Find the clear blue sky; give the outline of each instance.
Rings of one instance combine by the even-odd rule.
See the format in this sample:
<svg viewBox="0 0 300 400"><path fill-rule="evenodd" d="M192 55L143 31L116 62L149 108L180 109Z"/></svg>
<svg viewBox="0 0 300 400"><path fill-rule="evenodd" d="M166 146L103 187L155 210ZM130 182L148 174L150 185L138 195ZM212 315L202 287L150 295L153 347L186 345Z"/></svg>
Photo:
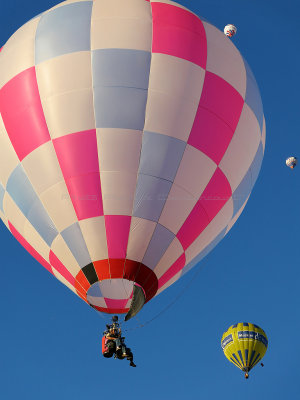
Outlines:
<svg viewBox="0 0 300 400"><path fill-rule="evenodd" d="M177 302L162 315L143 328L126 332L127 342L134 351L137 369L130 368L127 362L102 358L101 353L101 336L106 320L102 318L53 277L28 254L9 233L4 225L0 223L1 270L0 313L0 397L7 400L24 399L104 399L112 396L133 400L219 399L268 399L277 400L299 398L300 314L300 271L299 226L300 166L293 171L284 166L286 157L292 155L300 156L299 129L300 56L299 47L299 0L178 0L183 4L221 29L228 23L234 23L238 28L238 34L233 40L251 66L259 85L263 101L267 128L266 152L261 172L245 210L235 226L222 242L193 270L143 309L138 320L127 325L132 328L153 318L163 307L171 302L186 285L190 285ZM221 334L232 324L239 321L255 322L265 330L269 339L269 347L264 360L265 368L256 367L247 382L241 372L226 360L220 346ZM56 4L56 0L8 0L1 5L0 24L0 43L4 43L27 20Z"/></svg>

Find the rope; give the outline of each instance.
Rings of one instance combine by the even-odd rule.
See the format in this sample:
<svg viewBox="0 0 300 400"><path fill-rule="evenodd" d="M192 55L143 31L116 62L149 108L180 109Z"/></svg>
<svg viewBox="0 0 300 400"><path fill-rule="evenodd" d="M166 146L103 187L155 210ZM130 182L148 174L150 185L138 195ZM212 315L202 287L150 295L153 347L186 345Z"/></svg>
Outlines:
<svg viewBox="0 0 300 400"><path fill-rule="evenodd" d="M142 328L148 325L163 314L176 303L179 299L191 285L196 278L202 270L203 266L201 267L195 273L191 279L183 288L175 298L161 311L152 318L144 323L140 323L138 316L134 317L139 321L140 324L135 327L122 330L124 332L134 331L134 330Z"/></svg>

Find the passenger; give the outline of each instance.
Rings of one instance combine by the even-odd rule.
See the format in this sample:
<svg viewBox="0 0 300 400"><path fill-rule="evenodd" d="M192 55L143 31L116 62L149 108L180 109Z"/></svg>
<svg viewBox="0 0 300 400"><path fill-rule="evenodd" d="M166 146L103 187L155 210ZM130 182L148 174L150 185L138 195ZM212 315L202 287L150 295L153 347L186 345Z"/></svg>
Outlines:
<svg viewBox="0 0 300 400"><path fill-rule="evenodd" d="M130 362L130 366L137 367L133 361L133 354L130 348L127 347L125 343L125 338L121 336L121 331L120 327L118 323L118 317L114 316L112 320L114 322L110 325L106 325L107 329L103 334L102 343L102 353L104 357L109 358L114 355L115 358L122 359L127 358Z"/></svg>

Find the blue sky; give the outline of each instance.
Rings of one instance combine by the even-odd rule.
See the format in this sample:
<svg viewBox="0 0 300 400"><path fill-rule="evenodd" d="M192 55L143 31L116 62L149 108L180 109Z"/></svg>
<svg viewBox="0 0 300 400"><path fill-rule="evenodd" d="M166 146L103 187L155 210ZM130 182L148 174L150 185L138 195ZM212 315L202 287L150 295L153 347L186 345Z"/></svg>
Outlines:
<svg viewBox="0 0 300 400"><path fill-rule="evenodd" d="M127 343L134 351L137 369L130 368L126 361L106 360L101 355L101 336L106 320L96 313L49 274L15 241L1 222L0 227L1 251L0 334L0 395L6 399L69 399L121 397L125 399L162 400L189 398L210 400L219 399L277 399L298 397L300 343L298 339L300 328L299 302L300 260L298 229L300 220L299 205L300 186L299 182L300 166L294 172L285 167L285 158L291 155L300 155L299 132L299 16L300 6L297 0L208 0L204 1L178 0L183 4L221 29L228 23L234 23L238 28L238 34L233 40L252 68L261 91L267 127L266 152L261 172L244 212L230 233L195 269L145 307L140 314L139 319L128 324ZM256 367L247 382L241 372L226 360L220 346L221 334L232 324L239 321L255 322L265 330L269 339L269 348L264 360L265 368ZM11 0L2 4L0 19L0 43L4 43L27 20L54 5L56 1ZM185 291L175 304L143 328L135 329L138 325L150 321L186 287Z"/></svg>

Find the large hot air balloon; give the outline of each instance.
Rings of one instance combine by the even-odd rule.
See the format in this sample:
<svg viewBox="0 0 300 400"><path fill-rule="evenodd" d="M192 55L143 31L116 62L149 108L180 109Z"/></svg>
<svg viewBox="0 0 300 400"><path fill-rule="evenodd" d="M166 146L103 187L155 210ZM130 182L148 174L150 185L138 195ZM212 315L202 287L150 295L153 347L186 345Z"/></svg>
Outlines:
<svg viewBox="0 0 300 400"><path fill-rule="evenodd" d="M258 326L253 323L239 323L232 326L222 335L221 346L227 359L243 371L245 372L245 377L249 378L249 372L265 355L268 345L268 340L264 331Z"/></svg>
<svg viewBox="0 0 300 400"><path fill-rule="evenodd" d="M236 48L220 30L173 1L121 0L70 1L63 2L26 23L5 44L0 55L0 216L14 236L46 269L85 301L101 312L134 314L147 302L180 278L202 259L229 231L243 210L259 173L265 147L265 125L261 100L255 79L248 65Z"/></svg>

